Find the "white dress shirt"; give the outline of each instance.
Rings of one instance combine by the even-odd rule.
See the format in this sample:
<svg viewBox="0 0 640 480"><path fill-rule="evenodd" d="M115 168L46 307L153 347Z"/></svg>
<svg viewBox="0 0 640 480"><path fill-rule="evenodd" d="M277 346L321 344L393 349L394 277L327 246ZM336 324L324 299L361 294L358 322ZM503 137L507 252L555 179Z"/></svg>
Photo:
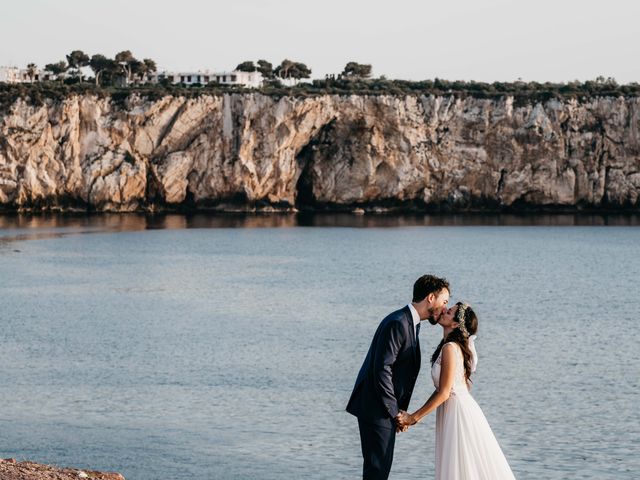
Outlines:
<svg viewBox="0 0 640 480"><path fill-rule="evenodd" d="M414 337L418 336L417 335L416 328L418 324L420 324L421 320L417 311L414 306L410 303L408 306L411 312L413 321L414 329Z"/></svg>

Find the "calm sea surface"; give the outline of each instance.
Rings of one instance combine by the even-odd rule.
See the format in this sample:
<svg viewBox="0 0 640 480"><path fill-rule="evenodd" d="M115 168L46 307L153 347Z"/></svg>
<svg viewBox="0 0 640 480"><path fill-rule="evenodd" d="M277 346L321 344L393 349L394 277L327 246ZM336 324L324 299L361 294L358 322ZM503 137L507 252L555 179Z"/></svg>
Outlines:
<svg viewBox="0 0 640 480"><path fill-rule="evenodd" d="M343 410L379 319L409 302L412 283L420 275L431 271L452 281L452 298L468 300L480 315L479 364L473 391L518 479L636 479L640 477L640 231L638 217L357 217L340 215L320 217L152 217L128 215L85 217L0 217L0 456L123 473L128 480L183 479L326 479L357 478L362 464L356 420ZM434 477L434 417L398 437L392 479L428 479ZM422 328L423 366L411 407L418 408L433 390L427 360L442 334L437 326Z"/></svg>

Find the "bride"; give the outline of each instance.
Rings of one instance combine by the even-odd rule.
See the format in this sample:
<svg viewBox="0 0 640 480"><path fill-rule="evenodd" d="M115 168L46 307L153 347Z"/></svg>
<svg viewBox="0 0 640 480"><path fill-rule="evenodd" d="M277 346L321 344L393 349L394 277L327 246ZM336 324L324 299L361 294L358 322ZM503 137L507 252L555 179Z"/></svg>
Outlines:
<svg viewBox="0 0 640 480"><path fill-rule="evenodd" d="M436 419L436 480L507 480L515 478L500 448L483 413L469 391L470 376L477 363L474 340L478 325L478 320L471 307L460 302L442 314L438 323L443 327L444 337L432 356L432 378L436 389L423 406L412 414L407 414L406 425L413 425L437 408Z"/></svg>

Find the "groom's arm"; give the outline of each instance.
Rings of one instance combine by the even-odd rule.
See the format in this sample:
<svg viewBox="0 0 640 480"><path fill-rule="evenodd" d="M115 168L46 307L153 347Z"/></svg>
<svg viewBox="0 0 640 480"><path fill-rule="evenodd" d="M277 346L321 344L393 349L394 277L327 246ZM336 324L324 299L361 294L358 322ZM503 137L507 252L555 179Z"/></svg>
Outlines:
<svg viewBox="0 0 640 480"><path fill-rule="evenodd" d="M398 402L395 396L392 378L392 367L396 360L404 340L405 340L405 334L400 321L391 321L381 333L376 346L373 368L374 372L374 385L382 400L384 406L391 418L395 418L399 412Z"/></svg>

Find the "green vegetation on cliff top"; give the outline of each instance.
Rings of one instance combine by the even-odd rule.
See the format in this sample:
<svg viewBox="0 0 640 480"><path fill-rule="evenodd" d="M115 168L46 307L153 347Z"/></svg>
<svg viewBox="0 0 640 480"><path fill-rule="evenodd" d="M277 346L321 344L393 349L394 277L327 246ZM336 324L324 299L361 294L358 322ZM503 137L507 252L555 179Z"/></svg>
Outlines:
<svg viewBox="0 0 640 480"><path fill-rule="evenodd" d="M301 83L292 87L284 87L277 81L273 81L258 89L225 86L217 84L210 84L201 86L163 85L158 84L121 87L102 87L87 83L63 84L56 82L40 82L29 84L0 84L0 108L6 109L20 97L35 105L41 105L47 100L59 100L76 94L90 94L102 97L111 97L115 103L122 105L132 93L153 100L168 95L181 96L189 98L204 95L221 95L230 93L245 94L261 94L278 97L290 96L295 97L306 97L324 95L389 95L394 96L417 95L452 95L463 98L468 97L488 99L496 99L513 95L516 106L546 101L554 98L586 100L595 97L631 97L640 96L640 84L635 83L620 85L613 80L600 78L591 81L563 83L513 82L500 82L488 83L469 81L450 81L438 79L421 81L391 80L383 78L373 79L335 79L315 80L311 83Z"/></svg>

